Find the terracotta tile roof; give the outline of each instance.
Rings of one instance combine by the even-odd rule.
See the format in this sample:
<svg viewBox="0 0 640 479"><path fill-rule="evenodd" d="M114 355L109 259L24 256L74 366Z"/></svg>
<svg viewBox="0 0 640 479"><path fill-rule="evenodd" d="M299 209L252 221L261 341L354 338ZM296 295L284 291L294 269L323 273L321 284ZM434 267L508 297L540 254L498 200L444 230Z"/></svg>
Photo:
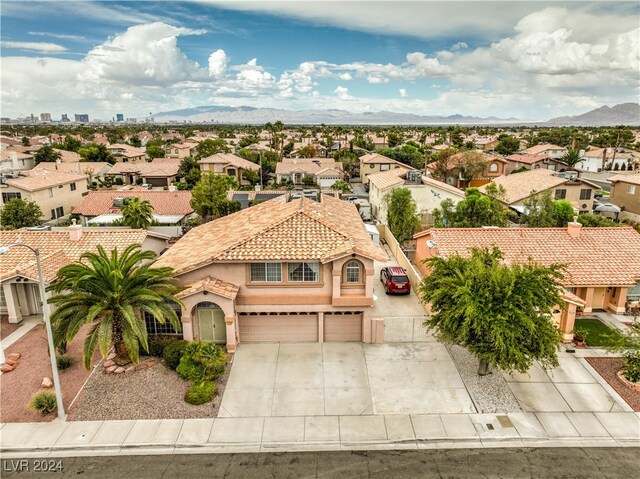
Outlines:
<svg viewBox="0 0 640 479"><path fill-rule="evenodd" d="M566 150L566 148L557 145L551 144L539 144L541 145L536 145L528 148L522 151L528 154L541 154L549 150Z"/></svg>
<svg viewBox="0 0 640 479"><path fill-rule="evenodd" d="M315 175L316 177L329 178L343 178L344 174L341 168L333 167L327 167L316 172Z"/></svg>
<svg viewBox="0 0 640 479"><path fill-rule="evenodd" d="M30 170L29 175L14 179L6 180L7 185L27 191L35 191L82 180L86 180L87 176L74 173L70 173L48 169Z"/></svg>
<svg viewBox="0 0 640 479"><path fill-rule="evenodd" d="M640 185L640 170L631 174L619 174L612 177L608 178L608 181L613 182L611 183L619 182L637 185Z"/></svg>
<svg viewBox="0 0 640 479"><path fill-rule="evenodd" d="M122 249L132 244L141 244L147 236L146 230L102 230L98 231L84 228L80 239L76 241L69 240L69 231L0 231L0 245L4 246L18 243L22 243L30 246L39 249L43 268L43 274L47 282L52 281L60 268L65 265L78 260L84 252L95 251L100 244L108 251L116 247ZM26 248L14 247L0 257L1 268L0 281L18 275L37 280L37 272L34 254Z"/></svg>
<svg viewBox="0 0 640 479"><path fill-rule="evenodd" d="M505 253L505 261L510 264L522 262L530 258L541 264L563 263L567 265L567 272L564 284L571 286L620 285L631 285L640 280L640 234L630 227L581 227L579 236L574 238L568 235L567 228L435 228L416 234L415 239L431 233L439 255L448 257L457 253L468 257L471 248L496 245Z"/></svg>
<svg viewBox="0 0 640 479"><path fill-rule="evenodd" d="M178 143L167 146L167 149L175 148L178 149L190 149L194 148L199 144L195 142L188 142L186 143Z"/></svg>
<svg viewBox="0 0 640 479"><path fill-rule="evenodd" d="M176 295L179 298L183 298L204 291L231 299L235 299L239 290L239 286L232 284L210 276L208 276L189 284L187 288Z"/></svg>
<svg viewBox="0 0 640 479"><path fill-rule="evenodd" d="M505 176L501 176L493 180L492 183L503 186L507 190L503 201L507 204L511 204L527 198L531 195L532 190L539 192L562 185L567 182L566 178L555 175L555 172L545 169L535 169ZM486 185L479 188L481 192L486 192Z"/></svg>
<svg viewBox="0 0 640 479"><path fill-rule="evenodd" d="M74 162L72 163L41 163L37 165L31 170L23 173L28 176L33 172L36 172L44 170L52 170L70 173L84 174L88 175L89 169L93 175L107 173L112 167L112 165L106 162Z"/></svg>
<svg viewBox="0 0 640 479"><path fill-rule="evenodd" d="M287 175L293 172L302 172L310 175L314 175L327 168L337 169L342 171L342 164L330 158L285 158L276 164L276 174L283 175Z"/></svg>
<svg viewBox="0 0 640 479"><path fill-rule="evenodd" d="M249 261L294 260L312 260L325 262L342 255L354 253L386 262L387 257L383 250L372 242L355 206L341 200L323 194L321 203L304 198L286 203L284 197L279 197L194 228L187 233L163 254L157 264L176 268L178 274L218 261L244 262Z"/></svg>
<svg viewBox="0 0 640 479"><path fill-rule="evenodd" d="M546 155L532 154L514 154L507 157L507 160L520 163L531 164L547 159Z"/></svg>
<svg viewBox="0 0 640 479"><path fill-rule="evenodd" d="M180 163L176 162L162 162L158 163L150 162L139 162L135 163L116 163L108 173L112 175L131 173L144 177L171 177L177 175Z"/></svg>
<svg viewBox="0 0 640 479"><path fill-rule="evenodd" d="M64 163L73 163L80 162L81 160L81 156L77 153L65 150L59 149L55 149L54 147L54 151L58 152L61 156L60 160Z"/></svg>
<svg viewBox="0 0 640 479"><path fill-rule="evenodd" d="M376 153L372 153L370 154L366 154L360 157L361 163L366 164L397 164L408 169L415 169L410 166L397 161L380 154Z"/></svg>
<svg viewBox="0 0 640 479"><path fill-rule="evenodd" d="M191 198L191 192L186 190L180 191L152 190L142 190L138 191L126 190L100 190L93 191L84 197L80 204L74 208L73 214L91 217L113 212L119 212L120 208L114 208L113 203L115 198L120 198L137 197L150 202L154 209L154 213L161 215L187 215L193 213L193 209L190 204Z"/></svg>
<svg viewBox="0 0 640 479"><path fill-rule="evenodd" d="M14 154L16 159L32 159L34 154L20 152L12 148L7 148L7 149L0 151L0 157L2 161L7 161L11 160Z"/></svg>
<svg viewBox="0 0 640 479"><path fill-rule="evenodd" d="M462 198L464 198L465 194L462 190L446 183L427 176L422 175L422 183L429 186L446 191L452 194L460 196Z"/></svg>
<svg viewBox="0 0 640 479"><path fill-rule="evenodd" d="M218 153L202 159L197 163L204 164L215 164L228 165L232 166L236 168L241 168L247 170L259 171L259 165L250 161L233 154L227 153Z"/></svg>
<svg viewBox="0 0 640 479"><path fill-rule="evenodd" d="M130 145L124 144L112 144L107 146L107 148L110 152L116 156L123 156L131 158L142 156L146 156L146 151L143 149L134 147Z"/></svg>
<svg viewBox="0 0 640 479"><path fill-rule="evenodd" d="M372 174L368 175L369 181L380 190L382 190L390 188L404 184L404 180L403 176L406 172L406 170L399 168L395 168L390 170L382 172Z"/></svg>

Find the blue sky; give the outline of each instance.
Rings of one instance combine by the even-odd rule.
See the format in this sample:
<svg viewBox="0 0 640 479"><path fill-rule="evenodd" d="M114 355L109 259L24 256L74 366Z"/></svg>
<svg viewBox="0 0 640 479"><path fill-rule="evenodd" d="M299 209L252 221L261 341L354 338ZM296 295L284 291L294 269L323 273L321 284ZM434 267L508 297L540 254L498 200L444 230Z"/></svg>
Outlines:
<svg viewBox="0 0 640 479"><path fill-rule="evenodd" d="M298 109L337 108L353 111L392 111L440 115L458 114L539 119L582 112L603 105L638 100L640 83L640 8L638 2L397 2L341 1L255 2L226 0L131 2L36 2L3 0L1 8L1 115L12 117L49 112L57 119L63 113L89 113L92 118L109 119L120 111L130 118L156 112L211 104Z"/></svg>

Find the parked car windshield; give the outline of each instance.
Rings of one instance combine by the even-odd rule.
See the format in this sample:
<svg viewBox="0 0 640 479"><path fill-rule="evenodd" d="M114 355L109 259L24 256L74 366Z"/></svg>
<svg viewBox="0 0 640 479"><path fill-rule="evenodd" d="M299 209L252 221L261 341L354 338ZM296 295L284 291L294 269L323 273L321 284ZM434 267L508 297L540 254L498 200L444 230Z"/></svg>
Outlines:
<svg viewBox="0 0 640 479"><path fill-rule="evenodd" d="M394 276L392 276L391 280L398 283L407 282L409 281L408 277L405 275L400 276L396 275Z"/></svg>

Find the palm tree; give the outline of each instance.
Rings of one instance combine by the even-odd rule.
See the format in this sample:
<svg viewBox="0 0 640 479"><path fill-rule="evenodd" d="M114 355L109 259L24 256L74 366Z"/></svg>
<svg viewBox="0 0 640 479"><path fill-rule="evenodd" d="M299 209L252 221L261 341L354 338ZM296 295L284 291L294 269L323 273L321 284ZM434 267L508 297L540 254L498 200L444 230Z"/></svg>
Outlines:
<svg viewBox="0 0 640 479"><path fill-rule="evenodd" d="M122 224L135 229L147 229L153 222L153 207L148 200L142 200L138 197L133 197L128 200L122 208Z"/></svg>
<svg viewBox="0 0 640 479"><path fill-rule="evenodd" d="M579 149L569 149L565 155L561 159L562 162L568 165L571 170L575 170L575 165L581 162L582 160Z"/></svg>
<svg viewBox="0 0 640 479"><path fill-rule="evenodd" d="M112 345L116 353L115 364L124 365L131 361L137 363L139 359L139 346L148 351L147 331L141 313L146 312L162 323L168 320L175 330L180 331L180 322L172 305L181 304L175 295L180 289L172 278L172 267L153 268L154 252L141 250L139 245L130 245L120 254L116 248L109 254L99 245L97 253L85 253L79 261L65 266L58 271L57 278L47 289L57 294L48 301L57 307L51 318L54 329L54 342L71 341L83 325L92 325L84 343L83 352L84 367L89 371L94 350L99 346L102 356L106 357Z"/></svg>

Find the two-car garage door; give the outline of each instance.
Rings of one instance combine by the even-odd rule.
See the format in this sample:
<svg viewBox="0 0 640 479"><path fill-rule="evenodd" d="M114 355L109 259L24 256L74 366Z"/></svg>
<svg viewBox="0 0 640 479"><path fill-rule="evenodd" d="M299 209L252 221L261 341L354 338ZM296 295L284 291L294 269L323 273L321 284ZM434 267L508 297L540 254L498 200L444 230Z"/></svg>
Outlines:
<svg viewBox="0 0 640 479"><path fill-rule="evenodd" d="M253 315L240 313L238 319L240 342L319 342L318 314L271 314ZM362 335L362 313L324 313L324 341L361 341Z"/></svg>

